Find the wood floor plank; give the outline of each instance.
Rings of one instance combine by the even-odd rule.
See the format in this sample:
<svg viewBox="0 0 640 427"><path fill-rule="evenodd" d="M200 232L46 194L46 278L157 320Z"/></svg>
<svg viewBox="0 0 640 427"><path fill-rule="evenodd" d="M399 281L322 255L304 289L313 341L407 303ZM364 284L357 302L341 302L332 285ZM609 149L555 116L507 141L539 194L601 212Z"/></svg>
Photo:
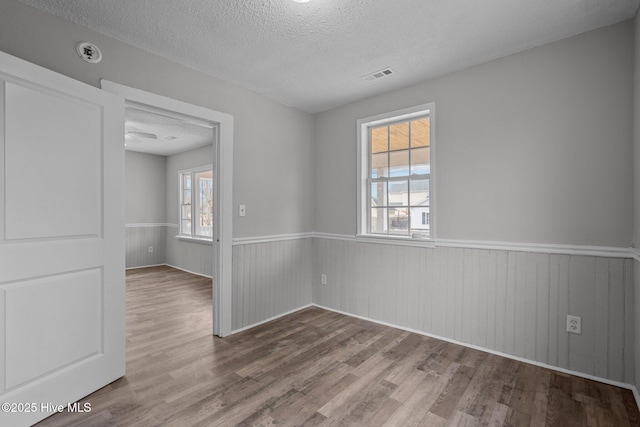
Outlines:
<svg viewBox="0 0 640 427"><path fill-rule="evenodd" d="M640 425L640 414L631 391L558 372L443 341L353 318L315 307L308 308L223 339L212 336L211 280L167 267L155 267L127 271L127 375L81 400L92 404L90 413L58 413L40 422L42 426L270 426L360 425L365 426L600 426L623 427Z"/></svg>
<svg viewBox="0 0 640 427"><path fill-rule="evenodd" d="M446 419L450 418L453 414L461 398L476 372L476 370L465 365L459 365L453 376L435 402L430 411L432 413Z"/></svg>

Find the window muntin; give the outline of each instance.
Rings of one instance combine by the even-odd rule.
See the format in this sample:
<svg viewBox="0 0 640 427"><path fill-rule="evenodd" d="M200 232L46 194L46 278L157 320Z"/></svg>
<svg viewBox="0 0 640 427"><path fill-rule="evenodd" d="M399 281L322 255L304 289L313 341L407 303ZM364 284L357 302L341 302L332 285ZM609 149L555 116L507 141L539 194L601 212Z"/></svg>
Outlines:
<svg viewBox="0 0 640 427"><path fill-rule="evenodd" d="M213 172L211 168L202 168L200 169L180 172L180 235L208 239L212 239L213 235Z"/></svg>
<svg viewBox="0 0 640 427"><path fill-rule="evenodd" d="M363 196L360 215L364 222L361 226L361 233L375 235L398 236L419 236L426 239L433 239L431 191L432 185L431 174L432 128L431 130L432 104L429 109L412 111L408 114L387 117L368 122L364 119L358 123L362 126L361 137L365 138L361 143L361 153L367 157L363 161L363 182Z"/></svg>

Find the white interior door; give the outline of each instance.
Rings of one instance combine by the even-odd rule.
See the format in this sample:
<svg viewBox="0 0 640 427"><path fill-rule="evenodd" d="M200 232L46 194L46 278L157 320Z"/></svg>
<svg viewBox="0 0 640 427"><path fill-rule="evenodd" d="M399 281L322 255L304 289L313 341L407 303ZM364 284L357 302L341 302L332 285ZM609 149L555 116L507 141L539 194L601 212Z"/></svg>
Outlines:
<svg viewBox="0 0 640 427"><path fill-rule="evenodd" d="M29 425L50 415L52 406L70 404L125 374L124 255L124 104L121 98L11 56L0 52L0 311L0 404L0 425L12 426Z"/></svg>

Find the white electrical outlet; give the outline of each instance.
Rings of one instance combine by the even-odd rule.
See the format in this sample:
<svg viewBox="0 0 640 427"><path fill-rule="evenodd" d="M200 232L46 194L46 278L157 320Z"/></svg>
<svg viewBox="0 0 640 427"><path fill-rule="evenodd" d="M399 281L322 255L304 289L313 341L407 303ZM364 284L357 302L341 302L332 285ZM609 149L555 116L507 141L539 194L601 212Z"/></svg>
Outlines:
<svg viewBox="0 0 640 427"><path fill-rule="evenodd" d="M238 211L238 215L241 217L245 217L246 215L246 205L240 203Z"/></svg>
<svg viewBox="0 0 640 427"><path fill-rule="evenodd" d="M153 253L154 248L152 247L154 246L149 246L148 248L148 252L151 253Z"/></svg>
<svg viewBox="0 0 640 427"><path fill-rule="evenodd" d="M327 275L325 274L321 274L321 284L326 285L327 283Z"/></svg>
<svg viewBox="0 0 640 427"><path fill-rule="evenodd" d="M577 316L567 315L567 324L566 328L567 332L577 334L581 334L581 317Z"/></svg>

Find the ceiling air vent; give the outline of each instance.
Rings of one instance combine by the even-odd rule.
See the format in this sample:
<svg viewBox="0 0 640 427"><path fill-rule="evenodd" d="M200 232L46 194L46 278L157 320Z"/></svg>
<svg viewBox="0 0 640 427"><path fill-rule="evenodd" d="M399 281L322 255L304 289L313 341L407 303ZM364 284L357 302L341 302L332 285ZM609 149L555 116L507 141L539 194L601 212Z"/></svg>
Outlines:
<svg viewBox="0 0 640 427"><path fill-rule="evenodd" d="M390 68L385 68L387 69L380 70L364 76L362 77L364 80L371 81L386 77L394 73L394 71Z"/></svg>

